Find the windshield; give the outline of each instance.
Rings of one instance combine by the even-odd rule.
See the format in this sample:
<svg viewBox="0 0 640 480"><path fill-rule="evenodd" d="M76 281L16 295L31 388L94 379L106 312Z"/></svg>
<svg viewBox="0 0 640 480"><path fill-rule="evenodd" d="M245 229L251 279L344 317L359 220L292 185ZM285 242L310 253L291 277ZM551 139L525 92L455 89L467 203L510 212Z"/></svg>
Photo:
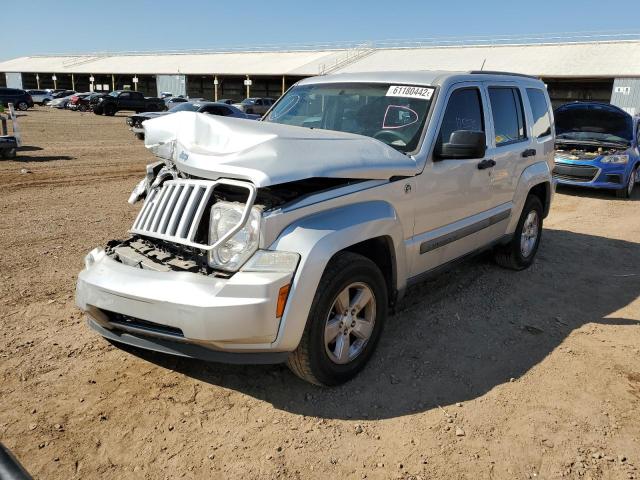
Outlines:
<svg viewBox="0 0 640 480"><path fill-rule="evenodd" d="M193 112L197 111L200 107L201 106L200 104L196 104L190 103L186 102L188 103L180 103L170 109L172 112L187 111Z"/></svg>
<svg viewBox="0 0 640 480"><path fill-rule="evenodd" d="M563 141L609 142L629 144L633 137L633 122L631 116L624 112L606 105L585 105L573 104L566 107L561 107L555 111L555 126L557 139Z"/></svg>
<svg viewBox="0 0 640 480"><path fill-rule="evenodd" d="M415 150L420 140L420 135L428 113L434 88L430 87L381 84L337 84L301 85L293 88L276 104L264 121L304 127L332 130L363 135L375 138L400 151L407 152Z"/></svg>
<svg viewBox="0 0 640 480"><path fill-rule="evenodd" d="M245 98L241 103L241 104L246 105L252 105L255 103L256 99L252 98Z"/></svg>

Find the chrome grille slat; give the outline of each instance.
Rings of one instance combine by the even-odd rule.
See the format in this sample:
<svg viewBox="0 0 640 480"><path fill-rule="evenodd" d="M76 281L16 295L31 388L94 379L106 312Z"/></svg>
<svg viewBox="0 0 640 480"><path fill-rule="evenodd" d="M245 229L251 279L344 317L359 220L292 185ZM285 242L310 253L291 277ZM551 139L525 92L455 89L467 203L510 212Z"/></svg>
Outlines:
<svg viewBox="0 0 640 480"><path fill-rule="evenodd" d="M176 202L174 206L172 214L168 223L168 229L163 233L167 233L172 236L176 235L176 233L178 222L182 216L185 205L188 198L187 196L190 192L191 188L190 186L183 186L185 187L180 187L180 191L177 198Z"/></svg>
<svg viewBox="0 0 640 480"><path fill-rule="evenodd" d="M193 221L194 215L204 190L203 187L198 186L194 186L190 195L176 232L176 236L183 238L187 238L188 228Z"/></svg>
<svg viewBox="0 0 640 480"><path fill-rule="evenodd" d="M252 183L228 179L215 181L184 179L166 180L160 187L150 192L134 223L130 233L163 240L209 251L217 246L194 242L202 218L210 201L214 189L220 185L229 185L245 189L248 193L242 220L226 235L231 236L241 228L249 217L249 213L254 203L256 195L256 188ZM224 238L216 243L228 240Z"/></svg>
<svg viewBox="0 0 640 480"><path fill-rule="evenodd" d="M153 190L150 194L134 224L134 228L138 228L143 224L151 210L153 206L153 200L158 194L157 190Z"/></svg>

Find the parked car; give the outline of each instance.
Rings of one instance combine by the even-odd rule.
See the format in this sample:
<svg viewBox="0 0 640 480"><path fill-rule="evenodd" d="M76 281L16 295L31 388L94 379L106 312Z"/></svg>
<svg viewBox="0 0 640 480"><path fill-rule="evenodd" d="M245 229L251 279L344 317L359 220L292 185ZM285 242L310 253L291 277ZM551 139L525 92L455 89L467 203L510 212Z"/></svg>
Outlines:
<svg viewBox="0 0 640 480"><path fill-rule="evenodd" d="M53 99L53 90L26 90L31 95L32 99L35 104L46 105L49 101Z"/></svg>
<svg viewBox="0 0 640 480"><path fill-rule="evenodd" d="M229 105L234 105L238 103L236 100L230 99L220 99L216 101L219 103L223 103Z"/></svg>
<svg viewBox="0 0 640 480"><path fill-rule="evenodd" d="M253 114L258 114L262 115L266 113L273 104L275 100L271 98L247 98L238 104L233 104L238 108L246 113Z"/></svg>
<svg viewBox="0 0 640 480"><path fill-rule="evenodd" d="M188 102L189 101L187 98L176 96L178 97L175 96L171 97L164 97L163 100L167 109L170 109L179 104Z"/></svg>
<svg viewBox="0 0 640 480"><path fill-rule="evenodd" d="M144 130L142 123L147 120L183 111L195 112L216 115L257 120L261 116L246 114L233 106L214 102L186 102L178 105L167 111L159 112L146 112L128 116L126 122L138 139L144 140Z"/></svg>
<svg viewBox="0 0 640 480"><path fill-rule="evenodd" d="M71 110L85 111L89 108L87 103L80 103L85 99L93 94L92 92L85 92L83 93L77 93L72 95L66 107Z"/></svg>
<svg viewBox="0 0 640 480"><path fill-rule="evenodd" d="M68 97L76 93L76 91L74 90L65 90L59 89L55 91L54 90L53 95L52 94L53 99L57 99L61 98Z"/></svg>
<svg viewBox="0 0 640 480"><path fill-rule="evenodd" d="M578 102L560 106L555 112L556 149L554 173L555 180L560 184L614 190L619 198L630 198L636 183L640 180L639 131L640 123L638 117L633 117L623 110L613 105L594 102Z"/></svg>
<svg viewBox="0 0 640 480"><path fill-rule="evenodd" d="M98 115L103 115L112 116L119 111L133 111L137 112L152 111L161 111L166 108L161 98L153 97L145 97L141 92L126 90L116 90L103 97L98 98L98 102L92 111Z"/></svg>
<svg viewBox="0 0 640 480"><path fill-rule="evenodd" d="M94 105L98 102L98 98L106 95L105 93L91 92L87 92L83 94L79 94L77 99L74 104L71 108L78 111L82 112L91 111Z"/></svg>
<svg viewBox="0 0 640 480"><path fill-rule="evenodd" d="M101 98L109 94L105 92L94 92L93 94L85 99L81 100L84 102L88 102L88 110L93 111L96 106L98 105Z"/></svg>
<svg viewBox="0 0 640 480"><path fill-rule="evenodd" d="M73 96L76 93L74 93L64 97L55 98L49 102L47 104L48 107L61 109L65 109Z"/></svg>
<svg viewBox="0 0 640 480"><path fill-rule="evenodd" d="M89 326L112 341L194 358L245 363L286 361L296 375L318 385L336 385L353 377L367 364L381 336L389 308L401 299L408 286L474 253L493 248L498 264L519 271L533 263L552 199L553 134L551 106L544 84L536 78L493 73L452 73L420 71L329 75L301 80L284 95L261 122L248 122L240 119L180 112L144 122L145 143L161 161L148 166L145 178L137 185L128 201L146 198L127 238L90 251L77 281L76 302L87 315Z"/></svg>
<svg viewBox="0 0 640 480"><path fill-rule="evenodd" d="M0 87L0 104L6 107L11 102L17 110L24 111L34 106L34 102L31 96L25 90L12 88Z"/></svg>

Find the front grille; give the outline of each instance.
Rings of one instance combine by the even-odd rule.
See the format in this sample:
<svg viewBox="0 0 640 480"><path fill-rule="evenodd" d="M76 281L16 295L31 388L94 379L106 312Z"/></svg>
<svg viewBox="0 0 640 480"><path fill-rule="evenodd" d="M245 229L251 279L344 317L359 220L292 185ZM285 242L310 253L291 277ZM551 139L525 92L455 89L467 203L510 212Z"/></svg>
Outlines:
<svg viewBox="0 0 640 480"><path fill-rule="evenodd" d="M553 170L553 176L559 179L561 179L579 182L592 182L598 173L598 168L586 165L578 165L561 163L557 163Z"/></svg>
<svg viewBox="0 0 640 480"><path fill-rule="evenodd" d="M113 312L103 311L109 319L109 322L116 327L119 327L125 330L130 330L132 329L145 331L151 333L155 333L180 337L184 337L182 330L178 328L160 324Z"/></svg>
<svg viewBox="0 0 640 480"><path fill-rule="evenodd" d="M195 243L195 237L202 217L208 204L216 182L197 180L181 180L168 180L158 189L152 190L148 196L143 207L134 222L131 233L157 238L168 241L196 247L201 246Z"/></svg>

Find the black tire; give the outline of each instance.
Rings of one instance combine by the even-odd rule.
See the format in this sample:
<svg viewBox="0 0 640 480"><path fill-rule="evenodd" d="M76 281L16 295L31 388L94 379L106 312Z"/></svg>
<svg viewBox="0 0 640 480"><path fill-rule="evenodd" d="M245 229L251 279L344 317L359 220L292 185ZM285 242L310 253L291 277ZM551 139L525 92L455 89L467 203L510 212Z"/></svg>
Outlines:
<svg viewBox="0 0 640 480"><path fill-rule="evenodd" d="M638 167L635 167L630 173L627 184L623 188L616 190L616 198L628 199L632 196L633 190L637 181Z"/></svg>
<svg viewBox="0 0 640 480"><path fill-rule="evenodd" d="M145 138L145 134L143 133L135 133L136 138L140 140L144 140Z"/></svg>
<svg viewBox="0 0 640 480"><path fill-rule="evenodd" d="M116 111L115 107L111 105L108 105L104 107L104 115L109 116L114 116L116 112Z"/></svg>
<svg viewBox="0 0 640 480"><path fill-rule="evenodd" d="M103 108L101 107L94 107L93 112L96 115L102 115L103 113Z"/></svg>
<svg viewBox="0 0 640 480"><path fill-rule="evenodd" d="M362 370L374 351L387 318L388 308L388 294L385 280L379 268L368 258L349 252L342 252L335 255L327 266L318 286L310 311L302 338L296 350L290 354L287 363L292 372L302 379L314 384L324 386L338 385L349 380ZM354 283L365 284L373 294L375 305L374 323L370 337L358 355L347 363L339 364L330 359L324 339L326 323L338 294Z"/></svg>
<svg viewBox="0 0 640 480"><path fill-rule="evenodd" d="M542 203L538 197L534 195L529 195L526 200L519 220L515 231L512 238L508 244L496 248L494 254L494 258L497 264L505 268L516 270L522 270L528 268L533 262L539 246L542 237L543 219L543 208ZM533 247L526 256L523 253L521 245L524 224L531 211L535 211L537 215L537 225L538 233Z"/></svg>
<svg viewBox="0 0 640 480"><path fill-rule="evenodd" d="M80 105L79 105L77 109L78 109L79 112L86 112L87 110L87 106L82 104Z"/></svg>
<svg viewBox="0 0 640 480"><path fill-rule="evenodd" d="M42 105L44 106L47 106L50 101L49 99L45 99L42 101Z"/></svg>
<svg viewBox="0 0 640 480"><path fill-rule="evenodd" d="M12 159L16 158L17 153L17 149L15 147L11 147L11 148L4 149L0 151L0 153L3 159Z"/></svg>
<svg viewBox="0 0 640 480"><path fill-rule="evenodd" d="M21 111L25 111L28 110L29 106L27 102L23 101L21 101L16 104L16 108Z"/></svg>

